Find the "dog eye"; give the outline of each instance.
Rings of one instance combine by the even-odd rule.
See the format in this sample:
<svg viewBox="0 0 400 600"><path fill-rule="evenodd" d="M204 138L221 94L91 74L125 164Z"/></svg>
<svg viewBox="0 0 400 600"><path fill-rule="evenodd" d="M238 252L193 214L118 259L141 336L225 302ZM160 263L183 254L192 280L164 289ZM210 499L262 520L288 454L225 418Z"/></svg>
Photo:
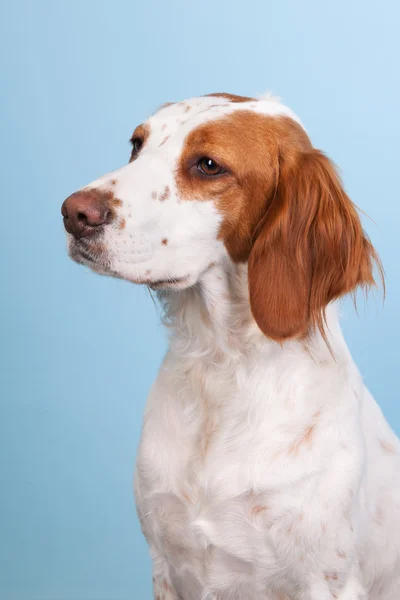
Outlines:
<svg viewBox="0 0 400 600"><path fill-rule="evenodd" d="M137 137L131 139L132 149L132 157L135 157L140 151L143 145L143 140Z"/></svg>
<svg viewBox="0 0 400 600"><path fill-rule="evenodd" d="M216 176L226 171L216 162L212 159L208 157L203 157L198 161L197 166L198 170L202 173L209 176Z"/></svg>

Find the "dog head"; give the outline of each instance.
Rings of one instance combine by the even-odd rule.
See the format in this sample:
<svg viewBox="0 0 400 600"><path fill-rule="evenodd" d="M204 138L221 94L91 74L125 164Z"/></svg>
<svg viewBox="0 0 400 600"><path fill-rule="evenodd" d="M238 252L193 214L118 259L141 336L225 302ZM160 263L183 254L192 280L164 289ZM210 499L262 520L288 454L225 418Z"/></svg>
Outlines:
<svg viewBox="0 0 400 600"><path fill-rule="evenodd" d="M370 286L373 282L373 262L378 258L363 231L356 208L346 194L334 167L328 158L313 147L301 123L291 111L274 98L268 97L257 100L225 94L214 94L164 106L147 121L136 128L131 139L132 152L129 164L96 180L70 196L63 204L62 209L71 258L99 272L161 289L179 290L196 284L213 264L248 262L250 302L254 318L265 335L279 341L304 334L314 325L323 330L324 311L328 303L360 285Z"/></svg>

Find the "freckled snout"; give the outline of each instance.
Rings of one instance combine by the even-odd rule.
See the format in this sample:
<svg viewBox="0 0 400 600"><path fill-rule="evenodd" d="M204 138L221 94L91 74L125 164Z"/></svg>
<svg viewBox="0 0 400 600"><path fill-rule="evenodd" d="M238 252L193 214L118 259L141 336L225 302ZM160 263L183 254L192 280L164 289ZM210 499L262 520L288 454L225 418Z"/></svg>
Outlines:
<svg viewBox="0 0 400 600"><path fill-rule="evenodd" d="M99 190L94 189L92 190L86 190L74 193L66 199L62 205L61 211L63 218L64 226L67 232L73 235L75 239L90 236L99 231L101 227L111 221L112 211L107 205L105 195Z"/></svg>

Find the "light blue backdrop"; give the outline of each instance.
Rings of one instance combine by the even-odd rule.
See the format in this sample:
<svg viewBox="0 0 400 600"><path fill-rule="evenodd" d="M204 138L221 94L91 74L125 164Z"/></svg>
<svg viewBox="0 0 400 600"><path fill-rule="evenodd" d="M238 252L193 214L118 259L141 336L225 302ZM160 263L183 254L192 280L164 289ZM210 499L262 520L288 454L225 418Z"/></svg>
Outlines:
<svg viewBox="0 0 400 600"><path fill-rule="evenodd" d="M74 1L13 0L2 7L0 40L2 65L1 122L1 326L2 330L1 389L0 600L147 600L151 598L150 562L134 510L131 481L145 398L166 347L157 313L145 290L119 281L99 277L68 261L59 210L63 199L84 184L127 161L131 130L162 102L220 90L250 95L272 88L302 117L316 145L328 152L341 167L350 196L375 222L364 223L384 262L387 275L387 299L383 309L379 297L371 299L358 318L347 305L344 329L351 349L366 380L396 431L400 431L398 339L399 335L399 147L400 131L399 6L396 0L376 2L341 0L329 2L297 0L189 2L185 0L88 0Z"/></svg>

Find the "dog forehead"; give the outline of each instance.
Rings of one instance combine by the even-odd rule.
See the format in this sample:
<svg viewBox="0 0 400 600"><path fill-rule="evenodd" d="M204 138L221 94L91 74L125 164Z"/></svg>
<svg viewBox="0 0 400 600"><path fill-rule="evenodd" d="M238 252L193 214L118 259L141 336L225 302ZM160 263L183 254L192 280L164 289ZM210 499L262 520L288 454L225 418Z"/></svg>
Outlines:
<svg viewBox="0 0 400 600"><path fill-rule="evenodd" d="M286 116L292 118L302 126L301 122L295 114L278 99L268 95L259 99L252 99L226 95L213 96L194 97L180 102L167 104L161 107L147 122L150 132L149 145L155 147L170 146L172 141L175 147L183 142L186 136L195 129L203 124L221 119L236 112L248 111L267 116Z"/></svg>
<svg viewBox="0 0 400 600"><path fill-rule="evenodd" d="M162 121L175 121L178 125L183 121L187 122L199 118L200 115L205 115L203 118L207 119L210 114L217 114L224 111L225 109L234 107L234 103L230 102L228 98L221 96L205 96L201 97L196 97L174 103L168 103L162 106L149 121L154 123L158 123ZM249 103L247 102L241 102L241 105Z"/></svg>
<svg viewBox="0 0 400 600"><path fill-rule="evenodd" d="M201 124L220 118L233 111L235 106L226 99L221 97L202 97L198 98L192 98L187 100L164 106L153 115L148 121L150 133L150 143L160 143L164 144L173 137L176 142L178 139L183 140L186 135Z"/></svg>

